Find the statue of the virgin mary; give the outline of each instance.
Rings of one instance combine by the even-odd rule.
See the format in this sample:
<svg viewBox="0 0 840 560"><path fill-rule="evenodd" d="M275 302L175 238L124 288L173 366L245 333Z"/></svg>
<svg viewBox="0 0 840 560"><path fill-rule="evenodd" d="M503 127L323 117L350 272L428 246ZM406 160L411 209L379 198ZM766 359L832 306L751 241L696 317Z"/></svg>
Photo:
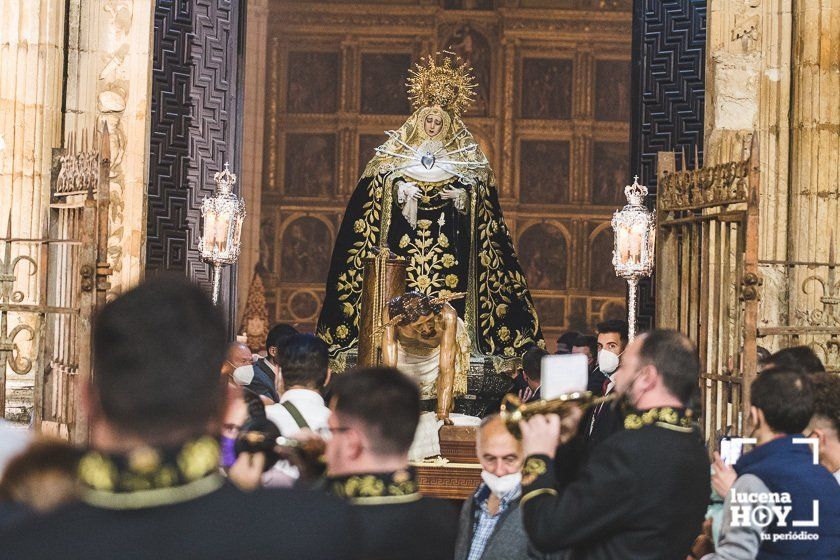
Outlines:
<svg viewBox="0 0 840 560"><path fill-rule="evenodd" d="M358 345L358 322L364 260L385 246L407 260L407 289L441 297L456 292L467 292L467 297L453 304L465 322L471 339L473 355L490 356L498 370L510 369L529 345L543 343L538 318L499 205L494 176L487 159L459 116L472 103L474 84L468 66L446 51L440 65L432 55L412 70L407 87L415 111L397 131L386 131L388 138L368 164L350 200L333 251L324 304L319 320L318 333L330 346L332 357L339 368L344 354Z"/></svg>

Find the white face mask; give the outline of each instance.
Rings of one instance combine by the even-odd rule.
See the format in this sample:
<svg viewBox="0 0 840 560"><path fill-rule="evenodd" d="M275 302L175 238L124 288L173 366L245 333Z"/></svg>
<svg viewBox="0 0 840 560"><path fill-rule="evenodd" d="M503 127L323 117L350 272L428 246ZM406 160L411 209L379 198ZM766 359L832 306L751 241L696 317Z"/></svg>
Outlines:
<svg viewBox="0 0 840 560"><path fill-rule="evenodd" d="M619 365L619 356L606 349L601 349L598 353L598 367L604 374L609 375L616 371Z"/></svg>
<svg viewBox="0 0 840 560"><path fill-rule="evenodd" d="M518 471L504 476L497 476L483 469L481 475L482 480L486 483L492 493L500 498L512 491L521 484L522 477L522 473Z"/></svg>

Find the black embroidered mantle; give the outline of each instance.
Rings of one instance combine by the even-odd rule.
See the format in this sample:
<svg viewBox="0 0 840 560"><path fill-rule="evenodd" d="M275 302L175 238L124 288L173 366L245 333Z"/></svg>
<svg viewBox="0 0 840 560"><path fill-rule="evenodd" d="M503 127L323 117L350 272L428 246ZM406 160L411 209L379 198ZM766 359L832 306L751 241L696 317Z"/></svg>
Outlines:
<svg viewBox="0 0 840 560"><path fill-rule="evenodd" d="M544 344L536 312L500 207L492 173L489 169L482 179L472 182L455 177L436 183L424 183L413 180L423 191L418 204L416 229L412 227L403 215L398 200L398 186L406 179L397 171L386 171L362 177L348 204L333 252L324 303L319 320L318 333L330 346L334 367L341 371L347 351L357 348L358 326L364 259L374 255L377 248L383 245L408 260L407 288L434 295L466 290L468 297L452 304L467 324L473 347L473 354L490 356L498 370L510 368L530 344ZM444 189L463 189L469 195L463 212L458 210L453 200L443 199L440 195Z"/></svg>

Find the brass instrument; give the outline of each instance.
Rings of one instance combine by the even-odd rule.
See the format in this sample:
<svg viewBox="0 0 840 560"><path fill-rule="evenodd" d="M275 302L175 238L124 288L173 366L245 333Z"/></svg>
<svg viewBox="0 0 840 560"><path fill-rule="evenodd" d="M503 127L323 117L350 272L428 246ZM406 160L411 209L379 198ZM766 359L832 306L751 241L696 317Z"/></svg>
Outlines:
<svg viewBox="0 0 840 560"><path fill-rule="evenodd" d="M606 396L596 396L590 391L582 391L563 394L553 399L543 399L523 404L517 396L509 394L503 398L500 411L500 416L509 432L517 438L521 438L521 433L519 427L519 422L539 414L549 414L553 413L560 414L572 407L576 406L582 409L613 401L619 398L619 394L614 392Z"/></svg>

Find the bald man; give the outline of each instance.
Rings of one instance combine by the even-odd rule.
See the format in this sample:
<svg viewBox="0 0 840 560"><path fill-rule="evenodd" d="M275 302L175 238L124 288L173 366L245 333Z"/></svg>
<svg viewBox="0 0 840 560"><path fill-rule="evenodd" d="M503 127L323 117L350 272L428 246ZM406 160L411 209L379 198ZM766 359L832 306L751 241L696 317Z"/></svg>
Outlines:
<svg viewBox="0 0 840 560"><path fill-rule="evenodd" d="M221 369L221 376L227 376L230 383L237 385L233 378L233 373L238 367L252 364L253 360L252 354L248 346L240 342L233 342L228 345L226 356Z"/></svg>
<svg viewBox="0 0 840 560"><path fill-rule="evenodd" d="M523 458L520 442L509 433L498 414L483 419L477 434L476 445L477 456L482 467L482 481L471 499L464 502L460 517L455 560L495 560L551 558L537 552L529 545L518 509L521 492L521 470Z"/></svg>

